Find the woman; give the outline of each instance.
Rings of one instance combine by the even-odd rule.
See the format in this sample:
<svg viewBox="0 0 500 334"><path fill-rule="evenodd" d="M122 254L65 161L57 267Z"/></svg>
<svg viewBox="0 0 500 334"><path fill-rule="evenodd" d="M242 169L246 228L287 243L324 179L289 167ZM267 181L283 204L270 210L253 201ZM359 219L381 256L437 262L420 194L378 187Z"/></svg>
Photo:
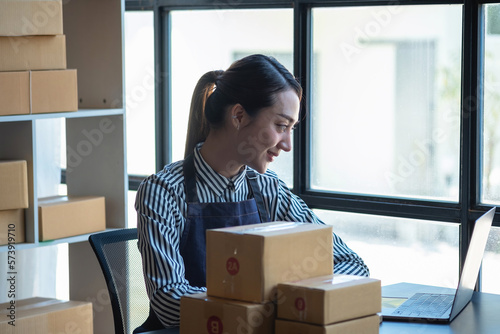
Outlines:
<svg viewBox="0 0 500 334"><path fill-rule="evenodd" d="M143 181L137 193L138 230L139 246L142 256L147 289L153 309L164 326L174 326L179 324L179 300L182 295L206 291L205 284L205 229L270 221L297 221L323 224L299 197L293 194L274 172L267 169L269 164L283 151L291 151L291 132L298 122L302 89L291 73L273 58L261 55L252 55L235 62L225 71L213 71L201 76L192 98L185 160L166 165L163 170ZM362 259L345 245L340 238L334 235L334 272L368 276L369 272Z"/></svg>

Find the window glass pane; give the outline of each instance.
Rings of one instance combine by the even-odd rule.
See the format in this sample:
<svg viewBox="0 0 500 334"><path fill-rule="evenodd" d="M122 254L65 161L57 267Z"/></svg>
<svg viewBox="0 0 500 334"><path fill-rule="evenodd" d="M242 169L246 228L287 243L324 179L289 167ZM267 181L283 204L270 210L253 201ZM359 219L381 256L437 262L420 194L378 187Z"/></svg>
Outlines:
<svg viewBox="0 0 500 334"><path fill-rule="evenodd" d="M66 143L65 120L62 118L50 118L48 119L39 119L35 121L36 128L35 139L37 144L36 155L36 180L37 180L35 197L39 198L60 195L66 195L65 184L61 184L61 178L62 170L66 168Z"/></svg>
<svg viewBox="0 0 500 334"><path fill-rule="evenodd" d="M456 288L458 284L458 271L459 255L458 251L459 225L447 223L358 214L320 210L314 212L327 224L332 225L335 233L342 238L349 247L361 256L370 269L370 276L381 280L383 285L405 282L433 285Z"/></svg>
<svg viewBox="0 0 500 334"><path fill-rule="evenodd" d="M388 6L345 8L322 8L313 10L312 115L312 135L311 188L333 191L443 200L458 202L459 161L459 137L461 70L461 27L462 5L432 6L420 5L416 6Z"/></svg>
<svg viewBox="0 0 500 334"><path fill-rule="evenodd" d="M497 4L493 5L486 5L485 31L484 70L484 81L483 85L484 103L483 144L483 155L482 174L483 190L481 196L483 202L500 204L500 132L497 130L500 129L500 5Z"/></svg>
<svg viewBox="0 0 500 334"><path fill-rule="evenodd" d="M137 227L137 213L135 209L135 203L137 192L137 191L128 190L128 205L127 209L128 225L127 227L132 228Z"/></svg>
<svg viewBox="0 0 500 334"><path fill-rule="evenodd" d="M273 9L269 10L227 10L193 11L172 11L172 36L171 40L172 50L172 158L174 162L183 158L191 96L198 79L205 73L212 70L226 69L233 61L249 54L260 53L275 57L292 72L293 68L293 14L291 9ZM293 172L293 151L291 152L282 152L279 157L270 167L291 187ZM205 28L208 32L202 33Z"/></svg>
<svg viewBox="0 0 500 334"><path fill-rule="evenodd" d="M499 283L500 271L500 227L493 227L489 235L488 241L486 246L486 250L485 254L483 258L482 267L482 292L500 294L500 287Z"/></svg>
<svg viewBox="0 0 500 334"><path fill-rule="evenodd" d="M126 11L124 21L125 49L125 64L126 98L125 98L127 125L127 169L129 174L148 175L155 172L155 94L154 55L154 35L153 12L138 12Z"/></svg>

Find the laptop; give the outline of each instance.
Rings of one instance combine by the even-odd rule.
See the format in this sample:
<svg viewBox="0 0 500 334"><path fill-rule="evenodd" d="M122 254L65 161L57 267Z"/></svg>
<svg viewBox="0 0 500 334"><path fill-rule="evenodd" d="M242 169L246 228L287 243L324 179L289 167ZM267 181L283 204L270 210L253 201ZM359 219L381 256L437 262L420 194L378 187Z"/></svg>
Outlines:
<svg viewBox="0 0 500 334"><path fill-rule="evenodd" d="M382 301L382 312L383 320L446 323L451 322L465 307L471 300L477 280L489 233L495 213L495 208L492 208L476 220L475 226L473 232L457 290L449 289L452 293L435 293L438 289L427 286L431 291L422 290L415 293L408 298L399 296L383 296Z"/></svg>

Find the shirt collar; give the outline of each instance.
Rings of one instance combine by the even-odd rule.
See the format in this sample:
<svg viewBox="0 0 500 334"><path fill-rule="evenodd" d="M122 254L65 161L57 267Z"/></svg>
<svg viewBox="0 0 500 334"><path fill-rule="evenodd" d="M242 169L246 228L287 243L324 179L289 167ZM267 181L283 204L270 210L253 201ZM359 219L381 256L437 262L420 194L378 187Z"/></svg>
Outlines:
<svg viewBox="0 0 500 334"><path fill-rule="evenodd" d="M228 178L218 173L209 166L203 158L199 151L203 143L199 143L196 147L194 151L194 158L196 173L197 171L198 182L201 182L210 188L211 191L218 196L222 196L225 190L229 188L231 190L236 192L240 190L244 183L246 174L247 166L241 172L234 176L230 178ZM234 186L234 190L232 189Z"/></svg>

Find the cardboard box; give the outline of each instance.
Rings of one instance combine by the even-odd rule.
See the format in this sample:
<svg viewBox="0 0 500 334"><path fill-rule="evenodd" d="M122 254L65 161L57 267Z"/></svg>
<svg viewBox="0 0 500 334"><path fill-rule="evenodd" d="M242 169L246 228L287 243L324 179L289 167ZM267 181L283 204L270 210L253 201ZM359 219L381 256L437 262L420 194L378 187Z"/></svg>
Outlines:
<svg viewBox="0 0 500 334"><path fill-rule="evenodd" d="M68 333L93 334L93 318L92 303L88 302L72 301L66 301L54 299L36 297L22 300L11 299L11 301L0 305L0 333L5 334L59 333Z"/></svg>
<svg viewBox="0 0 500 334"><path fill-rule="evenodd" d="M38 70L43 70L66 69L66 44L65 35L57 35L53 36L32 36L10 37L0 37L0 48L2 55L0 58L0 71L15 71Z"/></svg>
<svg viewBox="0 0 500 334"><path fill-rule="evenodd" d="M0 0L0 36L17 36L40 35L58 35L63 34L63 21L62 0L57 0L47 1L33 0L11 1L13 0Z"/></svg>
<svg viewBox="0 0 500 334"><path fill-rule="evenodd" d="M323 325L375 314L381 311L381 282L377 279L365 277L339 274L313 278L301 281L278 284L278 318Z"/></svg>
<svg viewBox="0 0 500 334"><path fill-rule="evenodd" d="M106 226L105 215L105 198L100 196L66 197L68 196L57 196L39 199L38 203L39 213L39 240L43 241L56 239L100 231L105 230Z"/></svg>
<svg viewBox="0 0 500 334"><path fill-rule="evenodd" d="M36 113L63 112L78 111L77 71L73 69L71 70L24 71L18 72L0 72L0 115L12 115Z"/></svg>
<svg viewBox="0 0 500 334"><path fill-rule="evenodd" d="M30 79L29 72L0 72L0 115L5 115L30 114Z"/></svg>
<svg viewBox="0 0 500 334"><path fill-rule="evenodd" d="M17 209L13 210L0 210L0 245L15 244L21 243L25 241L25 230L24 209Z"/></svg>
<svg viewBox="0 0 500 334"><path fill-rule="evenodd" d="M327 325L326 326L303 323L292 321L277 319L275 325L275 334L375 334L379 333L380 317L377 315L371 315L371 316L355 319L333 324Z"/></svg>
<svg viewBox="0 0 500 334"><path fill-rule="evenodd" d="M213 334L234 333L274 334L274 323L276 318L275 305L271 302L263 304L250 303L207 296L205 293L186 295L181 298L180 334L207 333Z"/></svg>
<svg viewBox="0 0 500 334"><path fill-rule="evenodd" d="M31 114L40 113L59 112L78 111L77 71L74 69L70 70L33 71L31 71Z"/></svg>
<svg viewBox="0 0 500 334"><path fill-rule="evenodd" d="M12 161L0 161L0 210L4 210L28 208L29 204L28 199L28 185L27 166L27 162L23 160L14 160Z"/></svg>
<svg viewBox="0 0 500 334"><path fill-rule="evenodd" d="M259 303L276 299L276 287L278 283L325 275L333 273L333 249L332 226L307 223L273 222L268 223L207 230L207 257L206 270L208 295Z"/></svg>

